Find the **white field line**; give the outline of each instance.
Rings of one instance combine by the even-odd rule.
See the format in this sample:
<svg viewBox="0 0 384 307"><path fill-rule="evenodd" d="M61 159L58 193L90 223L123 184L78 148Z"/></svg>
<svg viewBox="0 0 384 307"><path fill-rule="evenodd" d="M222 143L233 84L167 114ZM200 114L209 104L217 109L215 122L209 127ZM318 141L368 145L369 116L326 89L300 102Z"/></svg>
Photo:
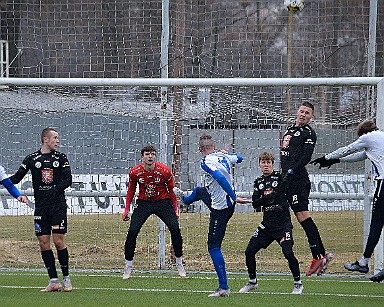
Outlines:
<svg viewBox="0 0 384 307"><path fill-rule="evenodd" d="M146 292L152 292L175 293L210 293L213 291L201 290L172 289L146 288L127 288L93 287L73 287L74 291L123 291ZM329 293L308 293L304 292L300 295L309 296L316 296L339 297L345 297L368 298L384 298L384 295L378 295L356 294L351 294ZM259 291L254 291L244 294L238 294L241 295L291 295L291 292L281 292ZM7 289L40 289L43 287L27 286L11 286L0 286L0 288ZM231 292L231 296L232 295L237 292Z"/></svg>
<svg viewBox="0 0 384 307"><path fill-rule="evenodd" d="M199 290L177 289L146 288L111 287L74 287L74 291L126 291L149 292L178 293L211 293L213 290ZM352 294L330 293L308 293L304 291L302 295L309 296L343 297L370 298L384 298L384 295ZM310 282L331 282L329 281L345 283L373 283L370 281L359 278L353 278L350 280L338 280L326 278L324 276L314 279L310 279ZM240 295L284 295L291 294L291 292L282 292L260 291L259 290ZM75 273L70 276L89 277L112 277L121 278L121 274L81 274ZM0 275L7 276L23 275L46 276L46 274L40 273L1 272L0 270ZM1 286L0 284L0 289L41 289L43 286L38 287L34 286L23 286L15 285ZM151 275L150 278L163 279L181 279L177 275L173 276L169 274L162 275ZM187 277L187 279L213 280L217 280L216 276L200 276L196 275ZM291 281L291 278L287 277L277 278L273 278L263 277L262 280L287 280ZM148 278L148 275L134 275L134 278ZM237 279L229 276L229 280ZM233 290L230 294L237 294ZM304 284L308 282L308 279Z"/></svg>

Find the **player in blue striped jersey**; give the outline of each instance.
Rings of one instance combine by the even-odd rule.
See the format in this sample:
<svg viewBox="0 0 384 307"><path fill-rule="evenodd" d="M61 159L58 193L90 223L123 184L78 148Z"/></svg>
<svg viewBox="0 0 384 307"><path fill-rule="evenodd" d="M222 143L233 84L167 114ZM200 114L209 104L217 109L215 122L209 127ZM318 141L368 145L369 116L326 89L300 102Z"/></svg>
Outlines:
<svg viewBox="0 0 384 307"><path fill-rule="evenodd" d="M19 201L24 203L28 203L28 201L26 197L20 195L20 191L17 188L8 177L8 176L4 167L1 163L0 165L0 184L4 186L11 195Z"/></svg>
<svg viewBox="0 0 384 307"><path fill-rule="evenodd" d="M243 158L237 154L230 154L223 151L216 151L215 143L210 135L202 135L199 140L199 151L202 153L203 157L200 163L200 167L203 171L205 176L204 181L204 187L196 187L190 196L184 197L182 191L176 188L174 189L175 193L184 203L188 205L197 200L201 200L207 205L210 210L210 220L208 238L208 249L218 277L219 283L219 288L208 296L210 297L225 296L229 296L230 292L229 288L224 259L221 248L222 242L224 238L227 225L234 212L234 208L235 202L244 203L248 203L253 202L249 199L237 197L233 184L233 180L231 172L231 165L242 162Z"/></svg>

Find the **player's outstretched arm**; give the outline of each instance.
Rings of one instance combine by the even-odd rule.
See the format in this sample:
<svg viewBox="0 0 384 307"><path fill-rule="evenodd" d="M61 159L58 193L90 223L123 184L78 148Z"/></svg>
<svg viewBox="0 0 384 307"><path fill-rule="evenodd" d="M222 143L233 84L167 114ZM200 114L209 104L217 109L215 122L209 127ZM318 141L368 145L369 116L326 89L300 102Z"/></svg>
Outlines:
<svg viewBox="0 0 384 307"><path fill-rule="evenodd" d="M322 167L326 167L330 168L333 165L340 162L340 159L332 159L326 160L325 155L323 156L318 158L310 162L310 164L319 165L319 169L324 168Z"/></svg>

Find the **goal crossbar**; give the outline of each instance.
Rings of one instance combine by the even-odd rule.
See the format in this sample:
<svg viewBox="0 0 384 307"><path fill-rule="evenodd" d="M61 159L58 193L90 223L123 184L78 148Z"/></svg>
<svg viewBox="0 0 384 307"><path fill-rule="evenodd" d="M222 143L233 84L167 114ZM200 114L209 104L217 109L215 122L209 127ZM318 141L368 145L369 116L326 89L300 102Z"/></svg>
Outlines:
<svg viewBox="0 0 384 307"><path fill-rule="evenodd" d="M29 86L200 86L204 87L213 86L303 86L307 85L320 86L361 85L377 85L384 80L384 77L342 77L338 78L0 78L0 85Z"/></svg>

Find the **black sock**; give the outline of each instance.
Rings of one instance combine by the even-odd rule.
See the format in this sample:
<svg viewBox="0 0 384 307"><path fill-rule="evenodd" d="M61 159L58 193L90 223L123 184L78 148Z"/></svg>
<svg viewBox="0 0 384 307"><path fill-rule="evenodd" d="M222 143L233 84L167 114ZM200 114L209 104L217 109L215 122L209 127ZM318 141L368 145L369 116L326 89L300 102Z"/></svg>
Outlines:
<svg viewBox="0 0 384 307"><path fill-rule="evenodd" d="M64 248L66 249L56 251L58 252L58 259L61 266L63 276L68 276L69 274L69 256L67 248Z"/></svg>
<svg viewBox="0 0 384 307"><path fill-rule="evenodd" d="M54 278L58 278L57 271L55 265L55 260L54 255L52 250L48 250L44 251L41 251L42 258L44 262L46 268L48 272L50 279Z"/></svg>
<svg viewBox="0 0 384 307"><path fill-rule="evenodd" d="M313 258L316 259L320 259L325 254L325 250L323 245L321 239L318 229L311 217L310 217L300 223L302 226L305 232L308 239L308 243L309 243Z"/></svg>

